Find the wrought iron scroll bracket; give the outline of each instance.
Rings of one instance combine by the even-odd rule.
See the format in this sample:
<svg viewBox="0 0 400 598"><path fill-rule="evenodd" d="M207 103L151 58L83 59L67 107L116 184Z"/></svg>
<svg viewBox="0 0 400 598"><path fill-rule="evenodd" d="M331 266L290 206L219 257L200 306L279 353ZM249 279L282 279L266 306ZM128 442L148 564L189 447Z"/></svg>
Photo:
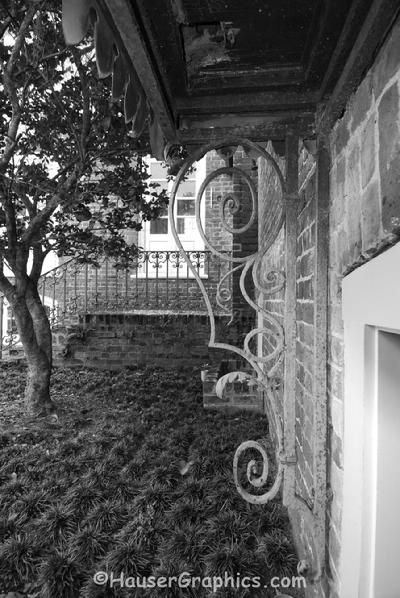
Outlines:
<svg viewBox="0 0 400 598"><path fill-rule="evenodd" d="M207 175L199 190L195 205L197 226L206 247L219 258L230 262L231 268L220 281L217 288L217 303L222 309L231 299L231 294L224 288L227 278L234 274L238 276L241 295L249 307L251 307L261 323L247 332L242 347L217 341L215 317L212 307L212 303L202 281L193 268L184 250L175 226L175 200L179 186L194 163L204 157L209 151L242 146L247 154L254 158L262 158L272 166L278 180L282 196L286 193L285 178L278 164L272 155L261 146L248 140L238 139L229 139L218 144L211 144L197 149L186 159L177 175L171 194L169 206L169 218L172 232L175 240L202 292L210 320L210 332L209 347L231 351L243 359L252 367L257 384L264 390L270 405L269 411L273 415L277 441L276 465L272 482L269 488L265 489L269 481L269 471L268 454L264 441L246 441L239 446L234 456L233 469L235 484L240 495L246 500L254 504L263 504L273 499L281 488L285 467L292 467L292 459L281 458L284 453L284 434L275 394L278 368L282 365L285 347L285 338L283 326L275 316L264 308L265 297L271 297L285 287L285 273L276 270L272 270L263 275L264 267L263 258L281 230L284 223L285 214L283 202L281 213L275 224L272 234L262 250L246 256L227 255L220 252L206 235L201 218L201 204L207 187L215 179L223 175L239 176L244 181L250 195L250 212L246 224L242 224L236 228L227 218L227 214L235 214L241 209L240 200L236 195L229 195L220 203L220 218L221 228L232 235L242 235L255 223L258 215L258 202L257 191L251 177L241 168L232 165L219 168ZM261 354L251 351L251 342L267 334L272 346L268 352ZM243 484L239 478L243 468L240 464L248 450L258 454L259 460L249 458L246 468L246 480ZM249 297L246 286L246 278L250 276L258 298Z"/></svg>
<svg viewBox="0 0 400 598"><path fill-rule="evenodd" d="M209 346L231 351L249 363L257 383L264 391L275 434L276 445L275 468L269 465L269 451L265 440L247 440L237 448L233 463L233 473L237 491L248 502L254 504L264 504L276 497L282 486L283 503L287 506L293 523L297 520L301 541L306 548L301 557L309 580L315 583L321 580L324 567L324 505L323 463L317 463L317 474L315 504L313 509L296 494L295 472L296 468L295 414L296 278L296 226L299 203L298 190L298 137L294 134L288 133L286 141L286 172L284 176L273 156L261 146L248 140L232 139L195 149L192 155L187 158L178 172L170 198L169 215L172 233L176 243L200 287L210 320L210 333ZM177 233L174 216L175 210L175 199L179 185L192 165L212 150L232 149L241 145L252 158L260 157L268 161L278 180L281 188L282 210L273 234L263 241L262 250L246 257L224 256L209 240L202 225L200 205L206 188L218 175L234 174L242 177L251 195L251 213L246 225L235 228L226 220L226 211L235 214L239 208L237 197L229 197L229 201L222 202L220 212L221 226L225 231L239 235L247 231L257 216L257 193L250 177L240 168L230 165L216 170L207 176L196 197L196 219L198 228L207 248L215 255L230 262L229 272L221 279L217 289L217 303L221 309L228 304L231 298L225 284L229 276L239 276L241 293L246 303L258 316L259 325L248 332L241 347L217 341L215 319L210 298L201 280L190 263ZM265 269L264 257L273 244L285 224L285 272L271 271L264 278L260 275ZM265 309L264 300L285 289L285 310L284 327L276 317ZM272 341L272 346L261 354L252 352L250 348L252 341L267 334ZM246 290L246 276L251 276L259 298L251 298ZM279 409L276 395L278 388L284 387L283 414ZM323 422L323 401L321 397L318 418ZM284 375L280 375L279 368L284 364ZM322 448L318 446L318 454L322 454Z"/></svg>

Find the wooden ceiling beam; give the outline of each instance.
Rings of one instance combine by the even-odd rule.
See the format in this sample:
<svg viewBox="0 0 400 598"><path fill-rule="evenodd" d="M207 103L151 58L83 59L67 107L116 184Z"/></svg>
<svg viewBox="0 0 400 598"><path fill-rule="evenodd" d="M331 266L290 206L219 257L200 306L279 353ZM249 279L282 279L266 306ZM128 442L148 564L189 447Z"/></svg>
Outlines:
<svg viewBox="0 0 400 598"><path fill-rule="evenodd" d="M256 112L267 112L279 108L279 110L287 110L312 111L317 105L317 92L304 92L292 91L282 92L272 91L268 92L258 91L255 93L252 91L247 93L243 93L208 95L185 97L177 97L175 101L176 112L182 117L193 115L200 116L209 114L211 109L213 113L225 113L234 112L239 114Z"/></svg>
<svg viewBox="0 0 400 598"><path fill-rule="evenodd" d="M283 65L279 67L261 68L251 70L240 68L230 71L222 69L216 69L211 72L201 72L189 78L188 87L188 93L197 93L206 91L222 85L226 89L235 92L248 88L252 88L254 93L261 89L266 88L302 85L305 81L304 68L300 65L293 65L291 66Z"/></svg>
<svg viewBox="0 0 400 598"><path fill-rule="evenodd" d="M207 143L222 141L225 139L235 137L246 138L255 141L279 140L284 139L288 132L294 132L301 137L309 137L315 135L315 121L314 114L305 114L301 116L284 114L271 117L267 117L263 116L244 119L240 118L236 115L232 115L231 120L226 119L218 121L213 121L214 125L205 121L204 122L192 121L190 128L180 128L178 131L179 140L184 145L201 145Z"/></svg>

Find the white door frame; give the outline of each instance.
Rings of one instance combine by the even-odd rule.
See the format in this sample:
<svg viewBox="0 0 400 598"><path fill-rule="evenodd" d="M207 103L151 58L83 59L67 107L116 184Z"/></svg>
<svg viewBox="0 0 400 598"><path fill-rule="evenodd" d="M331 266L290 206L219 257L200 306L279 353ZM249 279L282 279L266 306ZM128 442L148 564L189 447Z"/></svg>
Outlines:
<svg viewBox="0 0 400 598"><path fill-rule="evenodd" d="M377 447L376 428L377 406L377 344L380 330L400 332L400 242L388 250L347 276L343 281L344 356L345 370L344 401L344 456L342 535L342 547L340 571L340 598L373 598L373 572L375 560L374 548L376 493L376 461ZM399 475L397 461L393 455L393 475Z"/></svg>

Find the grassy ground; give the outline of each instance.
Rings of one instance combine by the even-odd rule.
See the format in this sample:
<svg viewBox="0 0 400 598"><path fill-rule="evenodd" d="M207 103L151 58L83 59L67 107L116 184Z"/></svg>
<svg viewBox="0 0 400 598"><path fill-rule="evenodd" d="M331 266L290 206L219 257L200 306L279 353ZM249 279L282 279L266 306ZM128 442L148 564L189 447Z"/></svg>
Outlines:
<svg viewBox="0 0 400 598"><path fill-rule="evenodd" d="M237 575L260 576L267 586L271 577L295 574L296 559L289 534L286 514L279 501L260 507L247 505L238 495L232 481L232 459L236 446L246 439L266 437L267 421L259 415L224 415L203 410L198 372L167 372L151 369L115 373L84 370L57 370L53 378L52 396L59 408L59 421L29 419L23 412L23 365L9 364L0 367L0 592L21 592L22 596L49 598L83 598L121 596L171 597L176 596L275 596L275 591L250 592L222 590L214 594L206 589L180 589L112 590L93 584L92 575L99 570L134 576L178 575L184 571L203 576Z"/></svg>

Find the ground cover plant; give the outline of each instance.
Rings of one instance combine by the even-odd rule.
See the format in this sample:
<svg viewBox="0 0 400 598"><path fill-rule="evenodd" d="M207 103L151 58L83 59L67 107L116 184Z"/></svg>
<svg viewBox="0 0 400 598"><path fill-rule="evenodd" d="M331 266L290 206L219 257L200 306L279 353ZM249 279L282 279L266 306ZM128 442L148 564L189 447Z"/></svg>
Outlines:
<svg viewBox="0 0 400 598"><path fill-rule="evenodd" d="M38 598L92 598L129 596L236 597L275 596L275 591L263 589L262 593L222 589L213 595L207 590L186 588L123 590L94 584L92 577L96 571L112 571L133 576L174 575L184 572L203 576L238 575L260 576L267 582L273 576L295 576L297 561L290 537L287 516L279 498L265 506L250 506L237 494L232 479L232 458L236 446L245 439L265 437L267 421L261 415L216 413L203 410L198 371L169 372L150 368L117 372L68 369L55 371L51 392L60 415L33 419L25 413L23 403L24 364L2 364L0 374L0 593L15 592Z"/></svg>

